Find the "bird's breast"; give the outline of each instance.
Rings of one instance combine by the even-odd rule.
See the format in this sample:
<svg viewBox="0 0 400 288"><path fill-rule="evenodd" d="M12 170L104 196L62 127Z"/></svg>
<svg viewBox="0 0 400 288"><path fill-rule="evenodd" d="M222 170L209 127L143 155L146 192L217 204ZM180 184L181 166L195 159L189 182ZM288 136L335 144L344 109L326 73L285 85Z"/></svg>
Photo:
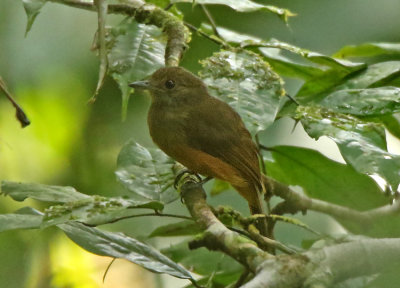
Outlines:
<svg viewBox="0 0 400 288"><path fill-rule="evenodd" d="M148 117L148 121L149 131L151 136L153 140L160 148L162 150L171 157L176 158L176 153L178 143L183 143L187 141L187 137L185 133L184 125L188 124L187 113L182 112L178 109L171 109L160 107L156 107L152 106L149 111Z"/></svg>

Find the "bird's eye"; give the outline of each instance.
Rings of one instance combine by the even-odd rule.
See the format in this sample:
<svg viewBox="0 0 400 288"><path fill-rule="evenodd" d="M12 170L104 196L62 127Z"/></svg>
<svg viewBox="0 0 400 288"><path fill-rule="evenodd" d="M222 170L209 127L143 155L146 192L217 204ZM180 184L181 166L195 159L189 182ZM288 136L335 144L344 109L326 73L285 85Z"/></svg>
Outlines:
<svg viewBox="0 0 400 288"><path fill-rule="evenodd" d="M175 82L172 80L168 80L165 82L165 86L167 89L171 89L175 87Z"/></svg>

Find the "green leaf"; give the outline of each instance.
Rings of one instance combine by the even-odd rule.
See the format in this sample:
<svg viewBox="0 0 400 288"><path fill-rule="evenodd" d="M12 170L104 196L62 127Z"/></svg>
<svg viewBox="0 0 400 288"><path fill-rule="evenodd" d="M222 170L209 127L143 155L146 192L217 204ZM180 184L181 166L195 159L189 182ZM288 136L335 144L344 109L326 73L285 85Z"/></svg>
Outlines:
<svg viewBox="0 0 400 288"><path fill-rule="evenodd" d="M63 205L52 206L45 210L45 213L41 227L44 228L50 226L64 223L71 220L82 222L86 224L95 225L110 223L114 220L123 217L134 215L132 211L133 208L144 208L158 210L162 210L163 207L162 203L154 201L139 201L130 199L116 198L118 197L108 198L96 195L89 198L67 203Z"/></svg>
<svg viewBox="0 0 400 288"><path fill-rule="evenodd" d="M330 94L321 101L320 104L334 111L341 113L346 113L358 116L378 116L388 114L392 114L400 111L400 88L394 87L381 87L383 88L359 89L350 89L340 90Z"/></svg>
<svg viewBox="0 0 400 288"><path fill-rule="evenodd" d="M273 70L281 75L289 77L300 78L307 80L308 79L314 78L324 72L319 68L308 65L298 63L295 61L281 54L281 50L277 48L261 48L259 49L273 69ZM244 47L250 47L249 43L268 43L259 38L249 35L244 34L231 30L221 27L217 27L218 32L221 37L226 41L232 44L239 44ZM213 37L213 31L211 26L207 24L202 23L200 29L204 33L206 33ZM271 47L275 47L274 43Z"/></svg>
<svg viewBox="0 0 400 288"><path fill-rule="evenodd" d="M385 86L391 81L395 79L400 77L400 61L390 61L386 62L383 62L371 65L366 69L355 75L344 82L340 86L335 87L334 91L346 89L356 89L373 88L378 87Z"/></svg>
<svg viewBox="0 0 400 288"><path fill-rule="evenodd" d="M256 41L252 40L241 43L241 46L245 48L258 47L260 50L272 64L275 69L280 70L285 75L291 77L298 77L307 80L299 90L295 98L302 103L317 102L321 99L321 93L327 91L332 88L341 83L350 75L363 70L367 67L365 63L357 63L338 59L295 46L272 38L270 41ZM271 48L274 48L286 51L312 62L318 66L316 67L302 64L292 61L281 55L277 56Z"/></svg>
<svg viewBox="0 0 400 288"><path fill-rule="evenodd" d="M280 77L272 71L271 67L256 54L246 51L230 52L232 51L224 51L213 54L215 55L202 61L203 68L199 73L207 85L211 94L216 97L229 104L239 113L250 132L254 134L267 128L273 123L278 112L281 96L285 94L283 87L283 83Z"/></svg>
<svg viewBox="0 0 400 288"><path fill-rule="evenodd" d="M18 210L14 213L6 214L0 214L0 232L9 230L22 229L32 229L39 228L42 221L43 217L39 212L29 207L25 207Z"/></svg>
<svg viewBox="0 0 400 288"><path fill-rule="evenodd" d="M110 49L108 56L109 72L118 84L122 93L122 118L125 119L131 89L128 84L137 80L141 80L154 72L158 69L164 66L165 42L160 29L154 26L136 23L133 18L130 18L112 29L108 45Z"/></svg>
<svg viewBox="0 0 400 288"><path fill-rule="evenodd" d="M41 9L47 1L48 0L23 0L23 6L27 15L28 20L27 22L25 36L28 34L32 26L34 21L40 12Z"/></svg>
<svg viewBox="0 0 400 288"><path fill-rule="evenodd" d="M269 5L264 5L253 2L249 0L243 0L239 1L235 0L196 0L194 4L202 4L221 5L225 5L238 12L246 12L265 11L273 13L279 16L283 21L287 22L288 18L296 15L289 10ZM193 0L171 0L171 3L193 3Z"/></svg>
<svg viewBox="0 0 400 288"><path fill-rule="evenodd" d="M330 69L313 78L311 78L301 86L295 97L299 102L303 104L312 103L317 103L322 100L327 93L327 91L330 91L331 89L344 81L344 79L349 73L332 69Z"/></svg>
<svg viewBox="0 0 400 288"><path fill-rule="evenodd" d="M377 43L371 42L373 43L365 43L358 45L350 45L342 47L340 50L336 52L333 56L338 58L359 57L368 57L382 55L387 55L400 54L400 43L387 43L383 42L381 43Z"/></svg>
<svg viewBox="0 0 400 288"><path fill-rule="evenodd" d="M323 108L298 106L296 119L300 120L303 125L306 132L313 138L317 139L322 136L327 136L336 142L345 161L353 167L358 172L370 175L379 176L386 180L392 191L396 191L400 181L400 157L387 152L386 147L385 133L383 127L377 123L369 123L349 115L339 114Z"/></svg>
<svg viewBox="0 0 400 288"><path fill-rule="evenodd" d="M188 241L183 241L183 242L173 245L167 248L161 250L161 252L176 262L179 263L188 269L190 269L195 273L202 275L209 275L213 273L219 274L220 273L237 273L243 270L241 266L238 262L233 261L230 257L225 255L220 252L209 251L205 248L201 248L194 250L190 250L188 246Z"/></svg>
<svg viewBox="0 0 400 288"><path fill-rule="evenodd" d="M293 45L285 42L280 41L276 39L272 39L268 41L253 41L255 40L246 41L246 43L242 43L241 47L245 48L248 47L256 47L263 48L261 47L270 48L276 48L288 51L292 53L300 56L314 63L330 68L348 73L352 73L360 70L366 67L366 64L353 62L341 59L337 59L332 57L315 52L302 48Z"/></svg>
<svg viewBox="0 0 400 288"><path fill-rule="evenodd" d="M400 116L399 114L396 114L392 115L385 115L381 117L377 118L377 120L384 124L391 134L400 139Z"/></svg>
<svg viewBox="0 0 400 288"><path fill-rule="evenodd" d="M295 78L299 78L307 81L311 79L314 79L321 76L325 72L320 68L316 67L299 63L283 55L276 53L277 48L260 48L261 53L264 55L268 62L276 72L283 76Z"/></svg>
<svg viewBox="0 0 400 288"><path fill-rule="evenodd" d="M129 191L149 199L159 201L163 203L168 203L176 200L179 196L177 192L173 189L174 177L173 170L174 161L160 150L156 148L146 148L133 141L129 141L122 149L118 157L116 174L118 179Z"/></svg>
<svg viewBox="0 0 400 288"><path fill-rule="evenodd" d="M308 196L359 210L366 210L380 206L388 203L388 199L384 195L376 183L370 177L359 173L350 166L339 163L329 159L317 151L305 148L285 146L279 146L271 148L271 153L274 160L273 162L266 161L267 170L270 176L280 181L289 185L300 185Z"/></svg>
<svg viewBox="0 0 400 288"><path fill-rule="evenodd" d="M70 223L58 225L58 227L64 231L71 240L89 252L99 255L125 259L129 261L137 264L155 273L165 273L178 278L187 279L193 279L189 271L183 268L176 263L153 248L135 239L129 237L121 233L106 232L95 228L88 227L80 223L70 222Z"/></svg>
<svg viewBox="0 0 400 288"><path fill-rule="evenodd" d="M185 236L197 234L203 231L199 228L199 226L196 222L188 220L186 220L179 222L165 225L160 227L158 227L148 236L151 237L164 237L181 236Z"/></svg>
<svg viewBox="0 0 400 288"><path fill-rule="evenodd" d="M33 199L46 202L60 202L62 203L76 201L90 198L90 196L81 193L76 191L73 187L63 186L55 186L33 183L25 183L6 181L1 181L1 194L7 195L11 197L17 201L23 201L27 198Z"/></svg>

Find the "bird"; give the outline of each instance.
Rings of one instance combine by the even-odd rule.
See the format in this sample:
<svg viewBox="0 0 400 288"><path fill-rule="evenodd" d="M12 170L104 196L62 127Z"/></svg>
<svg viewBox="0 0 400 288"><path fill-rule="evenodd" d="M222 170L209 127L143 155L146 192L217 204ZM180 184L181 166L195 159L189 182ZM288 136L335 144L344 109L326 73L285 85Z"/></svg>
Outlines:
<svg viewBox="0 0 400 288"><path fill-rule="evenodd" d="M207 86L201 79L182 67L163 67L154 72L147 80L137 81L129 84L130 88L150 90L151 102L147 119L150 135L154 143L169 156L195 173L229 182L238 193L247 200L251 214L265 214L263 203L263 198L265 191L261 173L257 147L238 113L228 104L210 95ZM266 234L266 222L264 218L263 224L258 226L261 234Z"/></svg>

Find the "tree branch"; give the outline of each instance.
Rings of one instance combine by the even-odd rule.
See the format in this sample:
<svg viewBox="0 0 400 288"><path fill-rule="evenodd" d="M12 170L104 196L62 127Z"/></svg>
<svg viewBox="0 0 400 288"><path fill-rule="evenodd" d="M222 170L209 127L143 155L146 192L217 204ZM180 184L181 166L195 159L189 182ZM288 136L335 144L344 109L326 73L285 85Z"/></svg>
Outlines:
<svg viewBox="0 0 400 288"><path fill-rule="evenodd" d="M122 14L134 17L136 21L140 23L151 24L161 28L168 37L165 54L165 62L166 66L178 66L180 60L190 40L190 32L180 20L170 13L154 5L146 3L140 0L129 0L128 4L112 4L108 5L108 13L117 14ZM93 2L88 2L76 0L48 0L48 1L91 11L96 11L97 8Z"/></svg>
<svg viewBox="0 0 400 288"><path fill-rule="evenodd" d="M250 272L254 273L255 277L241 287L247 288L266 287L270 288L329 287L333 284L341 282L348 279L366 275L371 275L382 272L388 267L387 263L400 260L400 239L365 239L342 243L311 250L301 254L282 255L274 256L258 248L255 243L228 229L218 220L206 202L205 192L199 184L186 181L181 187L182 197L191 215L204 231L202 236L191 242L190 248L206 247L211 250L219 250L229 255L248 268ZM285 185L266 177L266 182L273 193L291 201L298 200L302 204L298 207L306 209L310 208L331 211L336 215L337 211L362 214L369 213L373 215L386 215L396 210L387 206L367 212L359 212L336 205L329 206L323 201L312 199L294 192ZM349 259L356 259L349 263Z"/></svg>
<svg viewBox="0 0 400 288"><path fill-rule="evenodd" d="M363 212L317 199L314 199L307 196L291 190L288 186L266 176L264 178L264 182L268 190L273 194L287 200L279 207L287 213L296 213L299 211L311 210L324 213L337 218L354 222L357 222L361 224L368 224L368 222L379 217L398 214L400 211L400 202L398 201L391 205L385 205L385 206Z"/></svg>
<svg viewBox="0 0 400 288"><path fill-rule="evenodd" d="M258 248L254 242L246 238L235 232L231 231L223 225L213 213L205 200L206 199L204 189L197 183L187 182L182 185L181 190L182 197L190 213L199 225L204 231L203 236L191 242L190 248L193 249L204 246L211 250L219 250L229 255L248 268L254 273L260 264L267 259L271 259L275 257Z"/></svg>

